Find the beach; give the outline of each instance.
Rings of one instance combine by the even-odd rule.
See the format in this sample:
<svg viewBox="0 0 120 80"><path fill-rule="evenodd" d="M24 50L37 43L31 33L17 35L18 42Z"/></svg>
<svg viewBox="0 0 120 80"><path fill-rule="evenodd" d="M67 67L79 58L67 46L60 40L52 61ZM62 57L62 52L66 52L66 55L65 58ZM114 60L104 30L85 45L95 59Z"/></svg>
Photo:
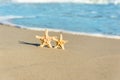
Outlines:
<svg viewBox="0 0 120 80"><path fill-rule="evenodd" d="M39 45L39 40L35 39L35 35L39 35L41 36L43 35L43 31L37 31L25 29L22 29L18 27L1 24L0 27L0 80L119 80L120 78L120 40L118 39L112 39L108 38L96 37L81 35L77 35L73 34L63 33L63 39L68 41L69 42L65 44L65 50L59 49L49 48L43 47L45 48L40 48ZM49 31L49 36L59 36L59 32L53 32ZM54 42L52 42L52 45L54 45Z"/></svg>

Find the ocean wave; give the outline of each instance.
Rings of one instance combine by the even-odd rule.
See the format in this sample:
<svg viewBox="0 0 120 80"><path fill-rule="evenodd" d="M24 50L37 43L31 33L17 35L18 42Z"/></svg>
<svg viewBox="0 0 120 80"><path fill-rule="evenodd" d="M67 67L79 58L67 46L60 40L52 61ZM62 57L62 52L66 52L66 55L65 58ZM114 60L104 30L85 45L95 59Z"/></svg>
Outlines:
<svg viewBox="0 0 120 80"><path fill-rule="evenodd" d="M14 24L9 22L7 23L2 23L5 24L19 28L24 29L32 30L37 31L44 31L46 29L50 30L48 31L56 32L60 32L74 35L88 36L93 37L103 38L114 39L120 39L120 36L114 35L107 35L100 33L93 33L81 32L77 32L65 30L59 29L43 28L41 28L33 27L35 28L31 27L25 26Z"/></svg>
<svg viewBox="0 0 120 80"><path fill-rule="evenodd" d="M37 16L19 16L9 15L7 16L0 16L0 23L7 24L8 25L17 26L17 25L10 22L10 20L15 19L30 18L33 18Z"/></svg>
<svg viewBox="0 0 120 80"><path fill-rule="evenodd" d="M110 15L110 18L115 19L119 18L118 17L117 15Z"/></svg>
<svg viewBox="0 0 120 80"><path fill-rule="evenodd" d="M24 18L35 18L39 16L19 16L9 15L7 16L0 16L0 22L3 21L1 22L6 21L13 19L17 19Z"/></svg>
<svg viewBox="0 0 120 80"><path fill-rule="evenodd" d="M92 4L110 4L108 3L119 4L120 2L120 0L113 0L115 1L109 0L97 0L99 1L93 0L12 0L12 2L23 3L65 3L65 2L69 3L67 2L72 3L79 3Z"/></svg>
<svg viewBox="0 0 120 80"><path fill-rule="evenodd" d="M17 18L25 18L22 16L16 16L11 15L7 16L0 16L0 20L7 20Z"/></svg>
<svg viewBox="0 0 120 80"><path fill-rule="evenodd" d="M65 30L59 29L43 28L41 28L33 27L35 28L21 25L13 24L15 23L5 22L0 22L3 24L13 26L18 28L31 30L38 31L44 31L46 29L50 30L48 31L56 32L60 32L74 35L88 36L93 37L103 38L114 39L120 39L120 36L118 35L108 35L100 33L93 33L81 32L77 32Z"/></svg>
<svg viewBox="0 0 120 80"><path fill-rule="evenodd" d="M30 0L32 1L28 0L12 0L13 2L24 3L42 3L55 2L83 2L82 0ZM85 0L87 1L83 1L86 2L88 2L88 0Z"/></svg>
<svg viewBox="0 0 120 80"><path fill-rule="evenodd" d="M100 33L102 34L98 33L93 33L79 32L70 31L59 29L55 29L47 28L49 31L56 32L61 32L69 34L78 35L88 36L95 37L103 38L116 39L120 39L120 36L112 35L107 35ZM19 24L19 28L24 28L26 29L38 31L44 31L46 28L34 28L22 26L20 27L20 26Z"/></svg>

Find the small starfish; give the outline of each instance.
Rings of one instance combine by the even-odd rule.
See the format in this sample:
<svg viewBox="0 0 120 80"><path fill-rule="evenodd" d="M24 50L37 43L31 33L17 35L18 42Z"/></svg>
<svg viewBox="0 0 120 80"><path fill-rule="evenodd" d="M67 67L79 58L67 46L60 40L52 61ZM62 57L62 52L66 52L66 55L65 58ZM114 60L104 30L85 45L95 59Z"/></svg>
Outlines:
<svg viewBox="0 0 120 80"><path fill-rule="evenodd" d="M56 45L55 48L62 48L64 51L64 44L68 41L63 40L63 37L61 33L60 34L60 35L59 39L54 38L53 40L56 41Z"/></svg>
<svg viewBox="0 0 120 80"><path fill-rule="evenodd" d="M50 48L52 48L51 43L51 39L52 41L53 37L50 37L48 34L48 30L46 29L44 34L45 35L41 37L37 35L36 34L36 38L40 40L41 42L41 43L40 47L42 47L46 46Z"/></svg>

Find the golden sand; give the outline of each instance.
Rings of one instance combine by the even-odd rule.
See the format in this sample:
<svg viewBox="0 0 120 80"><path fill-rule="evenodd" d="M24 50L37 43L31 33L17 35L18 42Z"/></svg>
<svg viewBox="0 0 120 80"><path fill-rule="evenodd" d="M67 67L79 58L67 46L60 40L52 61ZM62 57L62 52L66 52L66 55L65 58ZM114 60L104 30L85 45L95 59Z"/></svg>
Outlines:
<svg viewBox="0 0 120 80"><path fill-rule="evenodd" d="M119 80L120 78L120 40L111 39L103 38L91 37L87 36L75 35L63 33L64 37L64 39L69 41L70 42L65 45L65 50L49 48L41 48L37 46L39 46L39 42L35 37L35 35L43 34L43 32L41 31L35 31L24 29L22 29L10 26L4 25L0 25L0 80ZM51 32L48 34L51 36L59 35L59 33ZM52 42L52 43L54 47L54 42Z"/></svg>

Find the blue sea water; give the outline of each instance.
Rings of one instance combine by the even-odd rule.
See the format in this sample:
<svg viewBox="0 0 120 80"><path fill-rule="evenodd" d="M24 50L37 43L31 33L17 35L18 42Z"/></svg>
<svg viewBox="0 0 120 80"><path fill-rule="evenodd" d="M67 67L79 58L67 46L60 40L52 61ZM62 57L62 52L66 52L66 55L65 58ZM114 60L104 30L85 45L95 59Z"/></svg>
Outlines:
<svg viewBox="0 0 120 80"><path fill-rule="evenodd" d="M105 35L120 36L120 5L108 4L86 4L68 3L33 3L29 4L25 3L6 3L0 5L0 22L2 23L6 23L18 25L22 27L36 29L42 29L47 28L55 30L61 30L73 32L79 33L98 34Z"/></svg>

